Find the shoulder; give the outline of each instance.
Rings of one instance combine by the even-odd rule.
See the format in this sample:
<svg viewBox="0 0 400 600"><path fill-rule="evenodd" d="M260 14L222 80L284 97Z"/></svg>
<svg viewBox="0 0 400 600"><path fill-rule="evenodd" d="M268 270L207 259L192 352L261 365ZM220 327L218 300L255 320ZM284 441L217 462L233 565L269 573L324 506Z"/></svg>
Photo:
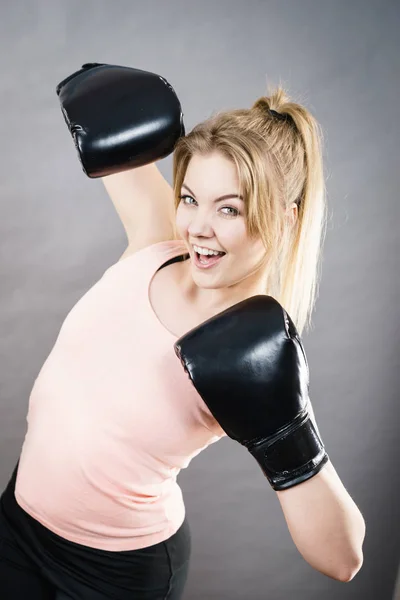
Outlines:
<svg viewBox="0 0 400 600"><path fill-rule="evenodd" d="M140 244L129 244L117 262L123 261L125 259L136 254L142 254L162 256L165 255L172 255L184 249L184 245L182 241L175 239L164 239L160 240L148 240Z"/></svg>

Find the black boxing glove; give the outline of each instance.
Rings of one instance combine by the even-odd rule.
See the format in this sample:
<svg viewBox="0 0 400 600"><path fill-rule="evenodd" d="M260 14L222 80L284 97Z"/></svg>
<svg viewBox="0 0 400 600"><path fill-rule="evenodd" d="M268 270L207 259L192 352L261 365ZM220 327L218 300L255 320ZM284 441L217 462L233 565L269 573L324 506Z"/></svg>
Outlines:
<svg viewBox="0 0 400 600"><path fill-rule="evenodd" d="M230 438L245 446L257 461L274 490L279 491L298 485L317 474L329 459L316 426L311 418L312 410L309 398L309 379L308 364L300 337L290 317L274 298L264 295L258 295L245 300L212 317L177 340L174 346L176 353L196 389L220 425Z"/></svg>
<svg viewBox="0 0 400 600"><path fill-rule="evenodd" d="M86 63L82 68L59 83L56 89L64 117L75 143L84 172L91 178L101 177L151 163L166 157L171 153L178 138L184 135L183 115L179 101L171 85L161 76L142 70L121 66L93 63Z"/></svg>

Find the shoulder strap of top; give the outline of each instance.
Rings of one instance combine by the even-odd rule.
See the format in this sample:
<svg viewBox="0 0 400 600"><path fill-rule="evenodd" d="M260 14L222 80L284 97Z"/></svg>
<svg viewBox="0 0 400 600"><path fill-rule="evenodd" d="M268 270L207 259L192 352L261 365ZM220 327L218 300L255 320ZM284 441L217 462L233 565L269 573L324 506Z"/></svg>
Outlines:
<svg viewBox="0 0 400 600"><path fill-rule="evenodd" d="M163 268L173 263L186 260L190 257L189 253L186 253L182 255L179 255L170 259L161 265L157 270L157 272Z"/></svg>

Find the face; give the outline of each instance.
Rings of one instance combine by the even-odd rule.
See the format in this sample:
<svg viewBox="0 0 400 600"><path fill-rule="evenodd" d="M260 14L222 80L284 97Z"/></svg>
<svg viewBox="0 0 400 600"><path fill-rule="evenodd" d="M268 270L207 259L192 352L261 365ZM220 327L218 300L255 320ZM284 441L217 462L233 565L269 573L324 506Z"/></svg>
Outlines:
<svg viewBox="0 0 400 600"><path fill-rule="evenodd" d="M181 198L176 215L176 225L178 233L186 244L190 255L190 274L195 284L202 289L229 289L245 296L249 294L258 293L255 288L260 285L266 258L266 253L261 239L250 238L246 230L245 201L239 197L239 180L235 164L220 153L215 152L206 156L194 155L189 163L181 190ZM207 249L222 252L223 255L199 258L198 249Z"/></svg>

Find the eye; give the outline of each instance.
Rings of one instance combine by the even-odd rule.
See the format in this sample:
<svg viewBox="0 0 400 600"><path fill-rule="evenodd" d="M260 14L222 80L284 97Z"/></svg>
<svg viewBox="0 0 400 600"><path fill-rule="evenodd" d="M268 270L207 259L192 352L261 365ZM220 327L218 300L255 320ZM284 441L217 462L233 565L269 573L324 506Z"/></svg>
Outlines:
<svg viewBox="0 0 400 600"><path fill-rule="evenodd" d="M239 216L240 213L239 212L236 208L225 206L226 207L222 207L221 210L227 209L228 210L233 211L233 214L225 213L224 214L229 217L234 217Z"/></svg>
<svg viewBox="0 0 400 600"><path fill-rule="evenodd" d="M181 195L180 198L181 202L182 200L184 204L189 204L184 200L188 199L192 199L191 200L195 201L192 196L186 195Z"/></svg>

